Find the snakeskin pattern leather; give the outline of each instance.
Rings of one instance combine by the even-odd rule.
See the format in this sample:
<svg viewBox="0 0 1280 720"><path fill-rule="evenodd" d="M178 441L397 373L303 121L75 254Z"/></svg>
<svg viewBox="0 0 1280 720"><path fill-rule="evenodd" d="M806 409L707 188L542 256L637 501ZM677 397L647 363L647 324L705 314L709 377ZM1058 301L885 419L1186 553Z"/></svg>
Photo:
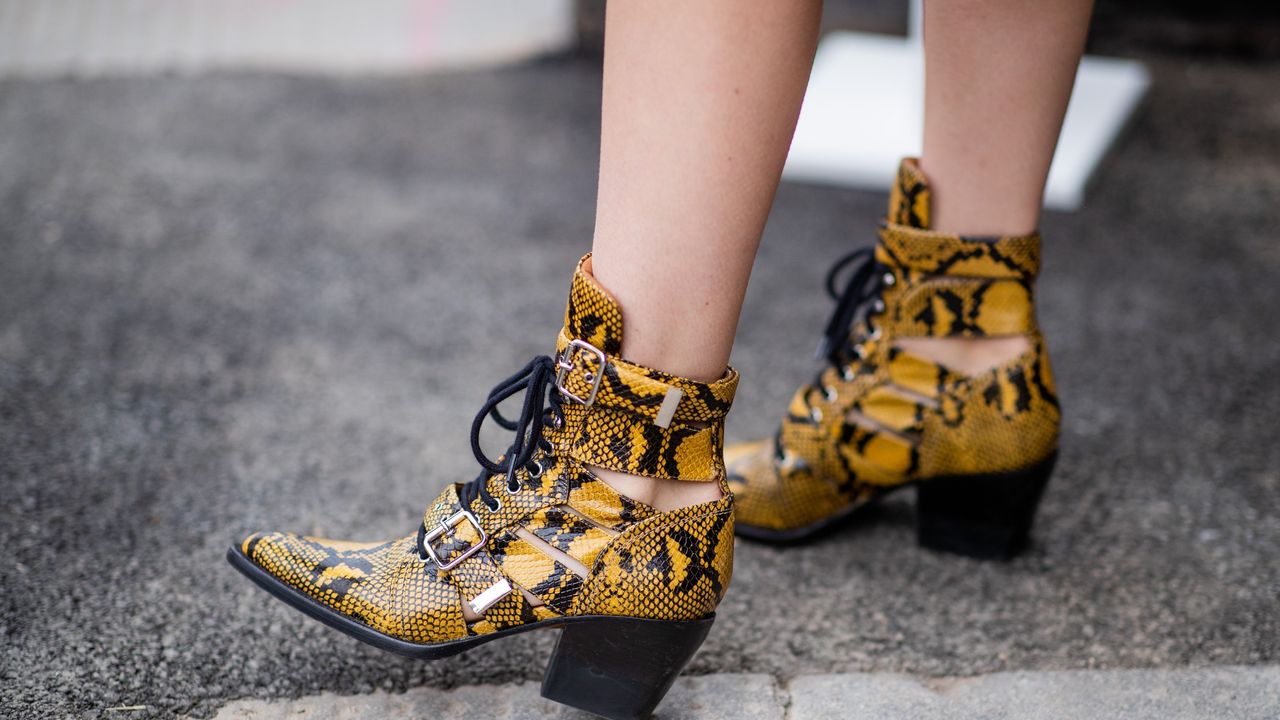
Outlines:
<svg viewBox="0 0 1280 720"><path fill-rule="evenodd" d="M815 383L797 390L774 438L729 446L725 455L740 528L799 534L817 528L890 491L930 478L1019 470L1037 464L1056 450L1060 412L1048 355L1035 318L1033 290L1040 263L1040 236L970 238L931 231L929 186L914 159L901 164L874 256L887 273L881 286L882 309L869 328L864 322L854 327L852 341L856 350L847 363L826 368ZM1026 335L1032 348L1014 360L968 377L894 346L895 337L987 337Z"/></svg>
<svg viewBox="0 0 1280 720"><path fill-rule="evenodd" d="M240 545L241 552L279 582L306 594L316 602L392 638L420 644L441 643L564 616L609 615L668 620L691 620L709 617L725 593L731 577L733 540L732 497L728 494L722 454L723 423L739 379L731 368L718 383L705 384L667 374L622 360L622 313L617 303L591 276L589 255L576 267L558 348L566 389L585 399L601 377L589 404L565 403L563 421L544 430L552 449L535 457L536 465L518 470L519 489L511 492L502 473L487 478L487 490L500 504L492 510L480 497L465 507L456 484L448 486L424 512L423 529L441 529L430 543L440 562L424 559L419 534L381 543L354 543L275 532L253 534ZM590 465L654 477L717 482L725 492L723 499L665 513L619 494L590 471ZM487 602L468 618L463 605L479 598ZM570 344L582 340L605 354L603 368L595 351ZM569 559L588 571L576 573Z"/></svg>

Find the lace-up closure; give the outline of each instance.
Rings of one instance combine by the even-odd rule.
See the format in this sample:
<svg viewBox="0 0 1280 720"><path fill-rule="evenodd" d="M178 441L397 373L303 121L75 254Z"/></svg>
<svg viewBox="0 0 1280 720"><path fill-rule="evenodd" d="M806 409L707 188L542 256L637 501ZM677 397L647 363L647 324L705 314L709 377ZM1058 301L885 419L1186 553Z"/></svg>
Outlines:
<svg viewBox="0 0 1280 720"><path fill-rule="evenodd" d="M501 504L487 489L489 478L495 474L505 474L508 493L518 492L521 486L516 472L523 467L534 480L547 468L534 457L538 452L551 453L555 447L543 434L545 426L559 427L564 424L563 396L555 384L559 361L543 354L534 358L519 371L496 385L475 417L471 430L471 450L483 469L478 477L460 487L458 495L464 506L470 506L478 496L491 511L497 512ZM497 460L489 459L480 445L480 432L486 418L491 418L502 427L515 433L513 444ZM508 420L499 410L500 404L522 390L526 391L521 411L516 420Z"/></svg>
<svg viewBox="0 0 1280 720"><path fill-rule="evenodd" d="M878 338L879 328L872 324L872 319L886 309L881 294L883 287L893 283L893 274L875 257L875 247L867 247L852 252L838 260L829 271L825 283L827 292L836 304L816 351L816 358L824 358L834 367L841 368L851 360L850 353L856 354L857 345L852 340L855 323L859 323L872 339ZM857 263L842 292L836 290L836 284L841 272L855 262Z"/></svg>

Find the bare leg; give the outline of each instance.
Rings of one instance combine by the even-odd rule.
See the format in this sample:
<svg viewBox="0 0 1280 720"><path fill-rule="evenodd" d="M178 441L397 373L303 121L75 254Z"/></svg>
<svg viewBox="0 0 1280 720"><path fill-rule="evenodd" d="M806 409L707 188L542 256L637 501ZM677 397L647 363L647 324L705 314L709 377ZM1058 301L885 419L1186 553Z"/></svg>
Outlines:
<svg viewBox="0 0 1280 720"><path fill-rule="evenodd" d="M926 0L924 13L926 64L925 124L921 166L930 181L933 195L932 219L938 231L975 235L1016 235L1029 233L1038 227L1044 187L1084 44L1093 4L1092 0ZM974 372L1010 359L1027 348L1025 337L982 339L901 340L899 345L959 369Z"/></svg>
<svg viewBox="0 0 1280 720"><path fill-rule="evenodd" d="M719 379L727 364L747 281L796 122L814 52L821 0L778 2L771 0L614 0L607 8L600 173L593 262L594 275L620 302L626 314L623 356L635 362L702 381ZM663 509L718 498L716 485L662 481L602 471L600 476L621 492Z"/></svg>

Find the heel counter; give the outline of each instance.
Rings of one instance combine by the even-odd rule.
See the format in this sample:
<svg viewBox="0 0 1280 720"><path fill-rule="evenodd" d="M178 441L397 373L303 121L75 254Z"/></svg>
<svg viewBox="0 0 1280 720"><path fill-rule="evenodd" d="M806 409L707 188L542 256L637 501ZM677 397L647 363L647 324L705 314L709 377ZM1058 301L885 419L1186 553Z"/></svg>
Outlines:
<svg viewBox="0 0 1280 720"><path fill-rule="evenodd" d="M612 615L667 620L694 620L710 616L727 591L732 575L734 527L731 496L717 501L684 508L648 519L624 531L601 554L569 614L576 615Z"/></svg>
<svg viewBox="0 0 1280 720"><path fill-rule="evenodd" d="M922 477L1010 471L1032 466L1057 451L1061 420L1061 413L1049 357L1043 338L1033 335L1033 348L1013 361L995 368L952 389L943 403L943 411L926 418L921 448L921 473Z"/></svg>

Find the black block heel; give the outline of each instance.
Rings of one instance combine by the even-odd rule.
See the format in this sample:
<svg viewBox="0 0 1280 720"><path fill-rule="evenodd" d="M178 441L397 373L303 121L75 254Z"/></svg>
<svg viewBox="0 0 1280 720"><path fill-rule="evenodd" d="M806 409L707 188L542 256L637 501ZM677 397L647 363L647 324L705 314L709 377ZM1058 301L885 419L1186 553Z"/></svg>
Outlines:
<svg viewBox="0 0 1280 720"><path fill-rule="evenodd" d="M680 622L619 617L602 618L565 625L548 665L542 686L542 697L614 720L630 720L648 717L661 700L702 643L711 627L714 618Z"/></svg>
<svg viewBox="0 0 1280 720"><path fill-rule="evenodd" d="M1005 473L937 478L920 483L917 490L917 534L920 545L937 550L956 553L980 559L1011 559L1026 548L1035 512L1056 460L1056 453L1032 468Z"/></svg>

